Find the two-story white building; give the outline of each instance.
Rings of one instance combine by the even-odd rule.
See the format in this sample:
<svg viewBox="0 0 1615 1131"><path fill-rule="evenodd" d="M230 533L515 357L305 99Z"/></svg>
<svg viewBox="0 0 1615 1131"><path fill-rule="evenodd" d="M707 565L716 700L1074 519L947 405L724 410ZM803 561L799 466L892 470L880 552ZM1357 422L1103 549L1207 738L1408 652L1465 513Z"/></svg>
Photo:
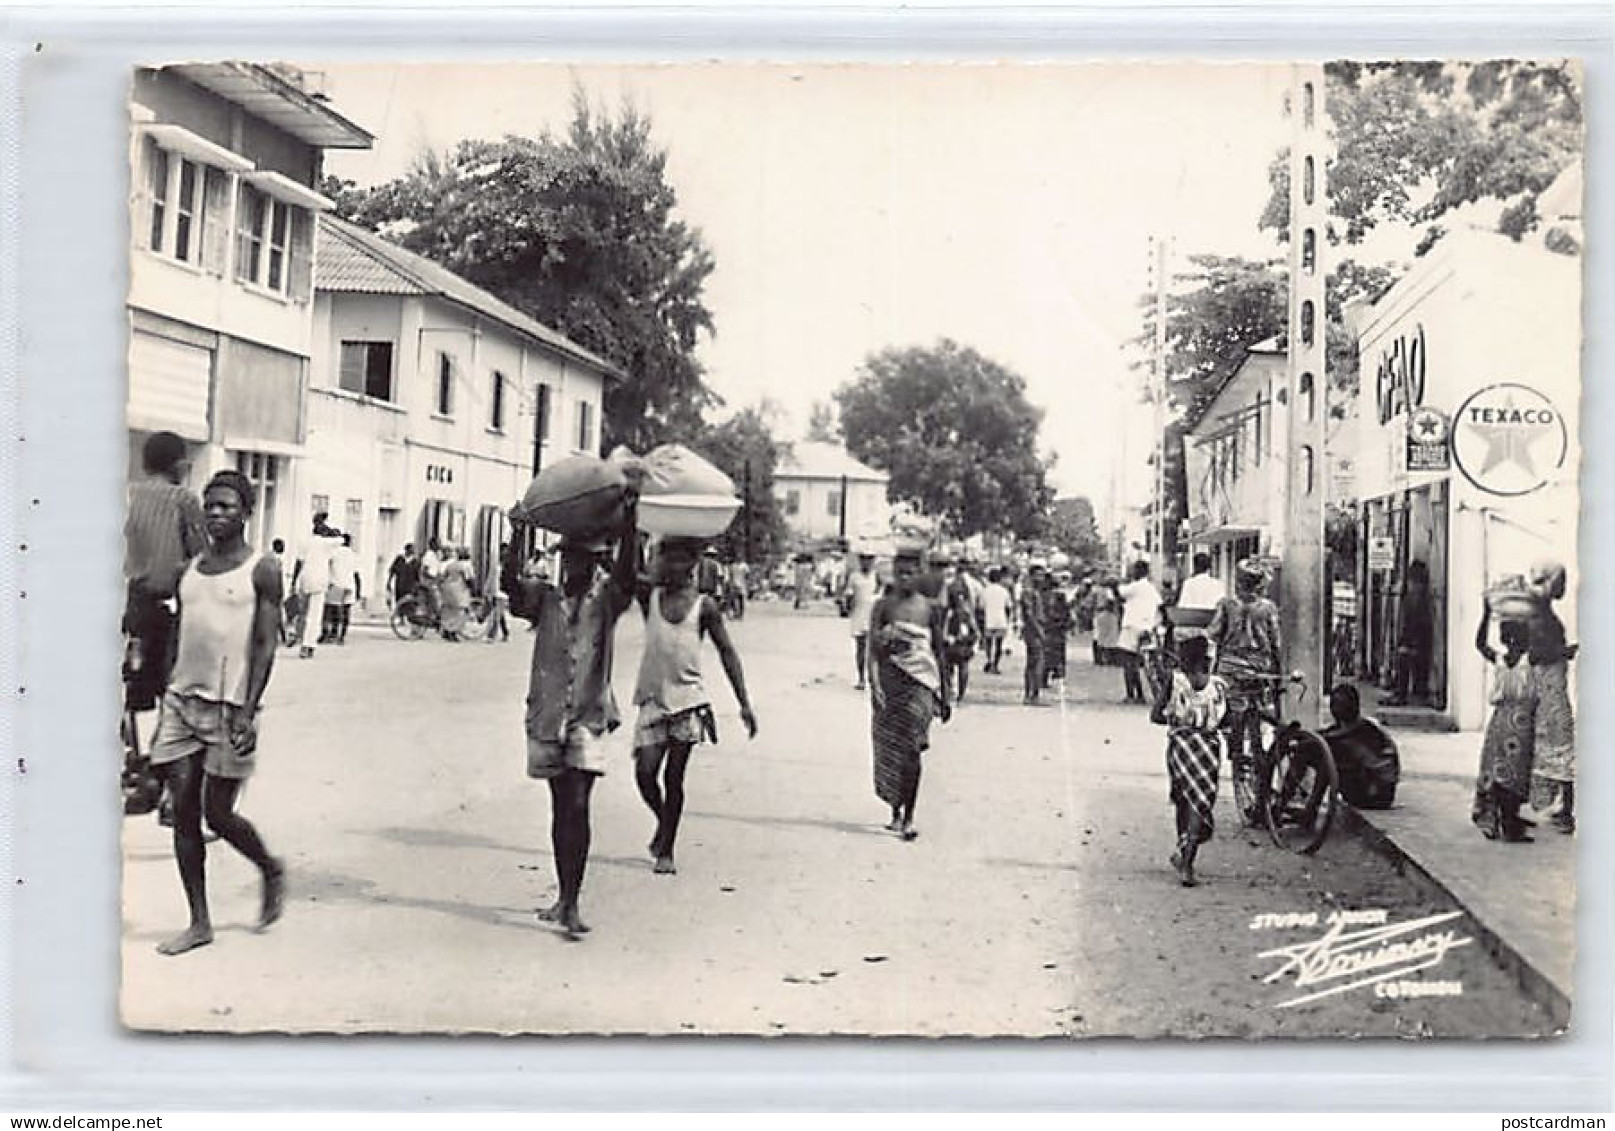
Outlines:
<svg viewBox="0 0 1615 1131"><path fill-rule="evenodd" d="M299 522L324 509L333 525L352 535L372 593L381 593L387 566L405 543L468 546L480 578L497 571L497 550L509 534L505 511L520 498L533 473L536 448L545 465L575 453L600 454L605 383L622 378L614 366L445 268L350 223L326 215L320 220L306 467Z"/></svg>
<svg viewBox="0 0 1615 1131"><path fill-rule="evenodd" d="M843 537L850 542L862 539L884 539L890 534L893 511L887 499L888 475L861 463L838 444L818 441L799 441L782 450L774 474L774 494L797 548L814 548Z"/></svg>
<svg viewBox="0 0 1615 1131"><path fill-rule="evenodd" d="M1274 338L1251 347L1241 364L1187 424L1185 450L1190 552L1211 554L1216 575L1231 583L1237 561L1252 555L1281 553L1283 546L1287 413L1282 394L1288 378L1287 356Z"/></svg>
<svg viewBox="0 0 1615 1131"><path fill-rule="evenodd" d="M127 417L130 473L138 475L144 441L153 431L173 431L190 443L193 487L222 467L237 467L252 477L260 503L249 532L255 544L267 548L273 536L292 538L295 520L290 502L305 437L305 395L312 340L315 217L330 204L316 192L325 148L369 148L372 136L334 111L293 70L238 61L138 69L131 87L131 227Z"/></svg>

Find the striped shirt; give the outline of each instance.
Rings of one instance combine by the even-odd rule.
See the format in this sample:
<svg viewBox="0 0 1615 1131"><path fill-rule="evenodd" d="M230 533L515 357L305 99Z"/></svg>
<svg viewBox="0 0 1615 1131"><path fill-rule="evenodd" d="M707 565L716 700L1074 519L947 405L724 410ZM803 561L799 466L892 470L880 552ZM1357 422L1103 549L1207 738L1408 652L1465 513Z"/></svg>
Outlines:
<svg viewBox="0 0 1615 1131"><path fill-rule="evenodd" d="M156 478L139 480L130 486L125 531L125 577L132 584L155 597L175 596L179 579L187 563L201 552L206 543L203 513L197 497L184 487Z"/></svg>

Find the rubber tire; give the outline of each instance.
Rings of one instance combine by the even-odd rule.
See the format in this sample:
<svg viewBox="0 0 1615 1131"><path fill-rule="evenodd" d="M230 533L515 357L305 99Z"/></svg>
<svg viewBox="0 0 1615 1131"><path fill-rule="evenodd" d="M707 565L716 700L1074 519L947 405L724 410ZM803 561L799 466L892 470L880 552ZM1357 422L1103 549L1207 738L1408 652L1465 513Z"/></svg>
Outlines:
<svg viewBox="0 0 1615 1131"><path fill-rule="evenodd" d="M1304 855L1315 853L1327 837L1340 804L1338 771L1327 742L1313 732L1300 730L1276 735L1267 757L1268 771L1261 810L1272 840L1279 847ZM1272 800L1302 748L1309 749L1320 772L1314 779L1307 800L1307 808L1316 805L1316 816L1309 830L1280 821L1282 805L1275 805Z"/></svg>
<svg viewBox="0 0 1615 1131"><path fill-rule="evenodd" d="M400 640L419 640L424 636L425 626L411 618L408 614L414 607L414 601L396 602L390 617L390 624L393 632Z"/></svg>

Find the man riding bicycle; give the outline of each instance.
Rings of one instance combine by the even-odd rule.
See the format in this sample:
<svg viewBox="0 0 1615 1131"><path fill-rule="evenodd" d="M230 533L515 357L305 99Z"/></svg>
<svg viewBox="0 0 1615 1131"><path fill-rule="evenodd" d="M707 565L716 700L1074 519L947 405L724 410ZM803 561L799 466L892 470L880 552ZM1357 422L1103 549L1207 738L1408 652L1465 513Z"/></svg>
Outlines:
<svg viewBox="0 0 1615 1131"><path fill-rule="evenodd" d="M1218 603L1206 632L1216 651L1214 672L1228 684L1228 710L1222 725L1236 776L1249 772L1256 752L1261 749L1261 720L1257 709L1276 710L1277 677L1282 670L1279 608L1264 595L1269 581L1266 569L1256 559L1245 559L1237 565L1235 597L1225 597Z"/></svg>

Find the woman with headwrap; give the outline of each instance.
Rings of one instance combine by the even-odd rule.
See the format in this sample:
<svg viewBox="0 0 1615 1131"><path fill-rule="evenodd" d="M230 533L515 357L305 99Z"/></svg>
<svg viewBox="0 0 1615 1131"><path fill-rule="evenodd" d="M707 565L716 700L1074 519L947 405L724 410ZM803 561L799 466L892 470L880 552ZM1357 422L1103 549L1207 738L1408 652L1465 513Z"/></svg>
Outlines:
<svg viewBox="0 0 1615 1131"><path fill-rule="evenodd" d="M1221 727L1227 708L1226 687L1222 679L1211 674L1206 637L1184 639L1179 650L1179 667L1159 686L1151 720L1169 728L1166 758L1169 780L1169 798L1175 810L1177 841L1171 863L1183 886L1196 886L1193 865L1199 846L1213 836L1215 807L1224 739Z"/></svg>
<svg viewBox="0 0 1615 1131"><path fill-rule="evenodd" d="M1576 657L1579 645L1567 642L1565 627L1553 610L1553 603L1567 595L1566 567L1555 561L1542 561L1532 567L1528 584L1536 605L1529 623L1528 655L1536 691L1535 746L1531 802L1540 812L1551 808L1557 798L1559 806L1551 821L1561 832L1574 833L1574 789L1575 773L1574 716L1568 688L1568 662Z"/></svg>

